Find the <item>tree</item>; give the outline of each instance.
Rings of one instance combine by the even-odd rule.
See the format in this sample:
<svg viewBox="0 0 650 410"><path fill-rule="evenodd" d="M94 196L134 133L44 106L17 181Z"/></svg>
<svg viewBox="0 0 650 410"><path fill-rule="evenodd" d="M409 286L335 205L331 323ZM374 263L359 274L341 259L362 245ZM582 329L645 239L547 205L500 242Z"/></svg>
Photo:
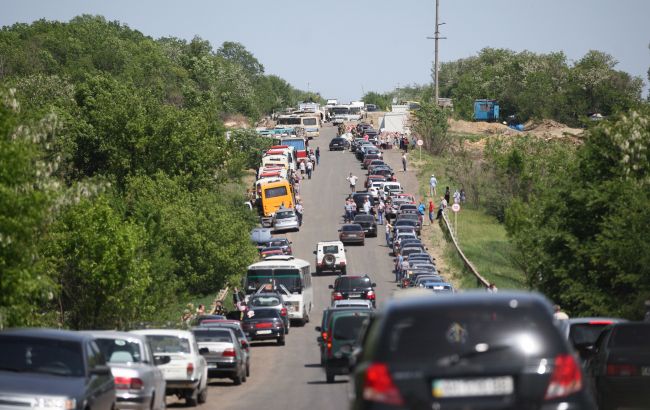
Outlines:
<svg viewBox="0 0 650 410"><path fill-rule="evenodd" d="M227 42L229 41L223 43L221 47L217 51L217 55L225 59L242 67L244 71L248 76L250 78L254 78L263 75L264 71L264 67L241 43L235 42Z"/></svg>
<svg viewBox="0 0 650 410"><path fill-rule="evenodd" d="M362 99L365 104L375 104L380 110L385 111L389 110L390 104L391 104L391 100L389 96L385 94L380 94L372 91L365 94Z"/></svg>
<svg viewBox="0 0 650 410"><path fill-rule="evenodd" d="M439 155L445 152L451 142L451 138L447 132L449 125L448 121L450 114L449 110L438 107L431 103L422 103L421 108L414 113L414 120L413 131L423 139L425 148L434 154Z"/></svg>

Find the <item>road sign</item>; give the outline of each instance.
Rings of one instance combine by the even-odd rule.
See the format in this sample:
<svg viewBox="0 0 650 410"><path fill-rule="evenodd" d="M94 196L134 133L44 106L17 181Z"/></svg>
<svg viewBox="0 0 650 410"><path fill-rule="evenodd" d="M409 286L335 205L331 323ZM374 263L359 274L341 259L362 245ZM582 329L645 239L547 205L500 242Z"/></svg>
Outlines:
<svg viewBox="0 0 650 410"><path fill-rule="evenodd" d="M453 212L459 212L461 208L459 204L458 203L454 203L451 207Z"/></svg>
<svg viewBox="0 0 650 410"><path fill-rule="evenodd" d="M423 146L424 143L423 140L419 139L417 141L417 145L419 146Z"/></svg>

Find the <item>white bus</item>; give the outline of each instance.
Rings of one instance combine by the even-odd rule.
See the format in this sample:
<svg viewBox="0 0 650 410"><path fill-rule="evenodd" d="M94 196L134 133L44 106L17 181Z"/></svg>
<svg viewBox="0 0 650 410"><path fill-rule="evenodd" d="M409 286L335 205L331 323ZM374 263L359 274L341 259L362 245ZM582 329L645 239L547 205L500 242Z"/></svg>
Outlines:
<svg viewBox="0 0 650 410"><path fill-rule="evenodd" d="M303 324L309 321L309 317L313 304L313 293L310 263L304 260L296 258L290 255L279 255L268 257L262 261L253 264L248 267L243 286L245 290L247 303L250 296L258 291L262 286L270 284L272 288L281 294L288 307L289 319L300 321Z"/></svg>

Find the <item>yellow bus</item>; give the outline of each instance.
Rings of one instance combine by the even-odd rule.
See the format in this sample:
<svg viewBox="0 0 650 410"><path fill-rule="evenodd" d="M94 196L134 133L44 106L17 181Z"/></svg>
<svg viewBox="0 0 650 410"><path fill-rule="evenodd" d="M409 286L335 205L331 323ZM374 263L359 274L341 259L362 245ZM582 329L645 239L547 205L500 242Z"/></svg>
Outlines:
<svg viewBox="0 0 650 410"><path fill-rule="evenodd" d="M295 199L293 189L288 180L285 179L280 181L271 182L261 185L261 211L264 218L272 217L273 215L280 207L291 208L295 208Z"/></svg>

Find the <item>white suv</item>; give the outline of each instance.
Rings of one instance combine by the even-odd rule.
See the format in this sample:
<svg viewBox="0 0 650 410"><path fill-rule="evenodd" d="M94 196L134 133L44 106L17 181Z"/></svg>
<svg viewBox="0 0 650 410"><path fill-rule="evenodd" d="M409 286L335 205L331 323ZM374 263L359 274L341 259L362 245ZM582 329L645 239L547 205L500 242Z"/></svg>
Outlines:
<svg viewBox="0 0 650 410"><path fill-rule="evenodd" d="M316 271L317 275L325 271L339 272L345 276L347 272L347 263L344 246L341 241L327 241L317 243L317 250L314 251L315 257Z"/></svg>

